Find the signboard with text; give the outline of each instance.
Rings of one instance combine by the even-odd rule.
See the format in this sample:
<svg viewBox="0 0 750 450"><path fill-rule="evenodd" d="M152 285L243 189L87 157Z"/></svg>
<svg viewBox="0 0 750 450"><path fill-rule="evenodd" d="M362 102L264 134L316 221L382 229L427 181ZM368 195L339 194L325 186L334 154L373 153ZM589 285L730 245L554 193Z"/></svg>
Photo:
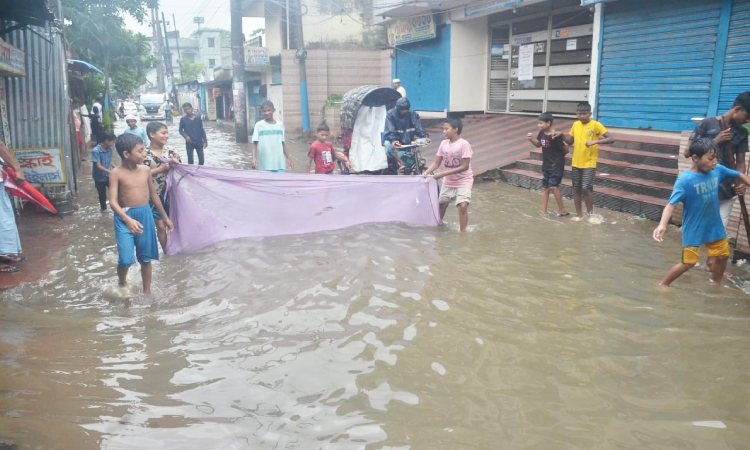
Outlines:
<svg viewBox="0 0 750 450"><path fill-rule="evenodd" d="M436 36L436 29L434 19L431 14L427 14L410 18L402 19L388 25L388 35L389 43L394 46L435 38Z"/></svg>
<svg viewBox="0 0 750 450"><path fill-rule="evenodd" d="M47 187L60 186L66 186L66 177L64 169L62 149L58 148L34 148L30 149L11 149L14 158L18 163L27 181L36 186L43 185Z"/></svg>
<svg viewBox="0 0 750 450"><path fill-rule="evenodd" d="M245 60L245 66L266 66L270 65L268 50L266 47L257 47L246 45L244 46Z"/></svg>
<svg viewBox="0 0 750 450"><path fill-rule="evenodd" d="M25 59L25 52L6 42L0 38L0 73L19 76L26 76Z"/></svg>

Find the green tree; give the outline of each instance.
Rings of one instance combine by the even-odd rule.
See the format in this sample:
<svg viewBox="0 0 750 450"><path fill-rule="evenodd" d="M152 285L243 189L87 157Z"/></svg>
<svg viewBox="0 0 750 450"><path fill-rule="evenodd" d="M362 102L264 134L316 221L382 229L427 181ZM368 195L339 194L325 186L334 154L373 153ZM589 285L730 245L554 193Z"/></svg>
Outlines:
<svg viewBox="0 0 750 450"><path fill-rule="evenodd" d="M192 81L197 79L197 75L203 70L204 64L197 63L193 63L186 59L179 60L179 64L181 75L178 79L177 83L183 83Z"/></svg>
<svg viewBox="0 0 750 450"><path fill-rule="evenodd" d="M153 6L154 0L62 0L64 13L70 24L67 28L67 36L70 49L104 71L104 92L110 94L110 79L119 93L123 95L132 94L139 85L144 83L147 68L154 63L151 53L150 39L140 33L135 34L124 27L123 15L130 15L142 23L145 18L147 8Z"/></svg>

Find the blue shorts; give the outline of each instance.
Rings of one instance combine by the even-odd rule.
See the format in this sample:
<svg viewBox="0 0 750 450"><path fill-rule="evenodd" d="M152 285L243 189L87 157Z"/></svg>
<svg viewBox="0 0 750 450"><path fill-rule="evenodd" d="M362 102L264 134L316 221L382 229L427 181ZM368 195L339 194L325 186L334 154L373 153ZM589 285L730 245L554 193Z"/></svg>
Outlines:
<svg viewBox="0 0 750 450"><path fill-rule="evenodd" d="M545 189L553 187L558 187L560 184L563 177L564 173L563 171L558 171L545 170L543 173L542 187Z"/></svg>
<svg viewBox="0 0 750 450"><path fill-rule="evenodd" d="M156 231L152 211L149 205L123 209L127 216L139 222L143 227L143 233L139 235L132 235L124 221L117 215L115 215L115 235L118 252L118 264L120 267L127 268L135 263L136 256L139 263L144 264L151 262L153 260L159 260Z"/></svg>

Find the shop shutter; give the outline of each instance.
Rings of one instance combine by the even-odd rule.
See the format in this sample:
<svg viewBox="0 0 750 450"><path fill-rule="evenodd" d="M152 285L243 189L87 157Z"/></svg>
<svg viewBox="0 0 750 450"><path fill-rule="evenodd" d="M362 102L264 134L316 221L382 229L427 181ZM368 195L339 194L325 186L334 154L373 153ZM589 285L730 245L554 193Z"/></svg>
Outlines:
<svg viewBox="0 0 750 450"><path fill-rule="evenodd" d="M722 114L731 108L735 99L740 92L750 91L750 0L734 0L723 70L721 87L717 114Z"/></svg>
<svg viewBox="0 0 750 450"><path fill-rule="evenodd" d="M604 11L603 44L601 61L597 119L607 126L674 131L690 130L694 128L691 118L707 116L710 87L722 0L630 0L632 1L607 3Z"/></svg>

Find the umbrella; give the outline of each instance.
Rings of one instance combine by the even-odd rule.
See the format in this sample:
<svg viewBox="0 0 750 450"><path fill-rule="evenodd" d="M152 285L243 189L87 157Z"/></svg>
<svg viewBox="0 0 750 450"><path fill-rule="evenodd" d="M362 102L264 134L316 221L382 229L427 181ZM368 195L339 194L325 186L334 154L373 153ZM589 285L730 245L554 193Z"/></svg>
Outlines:
<svg viewBox="0 0 750 450"><path fill-rule="evenodd" d="M16 174L13 169L5 165L2 170L3 176L3 183L6 189L13 195L20 198L37 204L51 213L59 215L58 211L54 207L41 193L28 182L16 183Z"/></svg>

